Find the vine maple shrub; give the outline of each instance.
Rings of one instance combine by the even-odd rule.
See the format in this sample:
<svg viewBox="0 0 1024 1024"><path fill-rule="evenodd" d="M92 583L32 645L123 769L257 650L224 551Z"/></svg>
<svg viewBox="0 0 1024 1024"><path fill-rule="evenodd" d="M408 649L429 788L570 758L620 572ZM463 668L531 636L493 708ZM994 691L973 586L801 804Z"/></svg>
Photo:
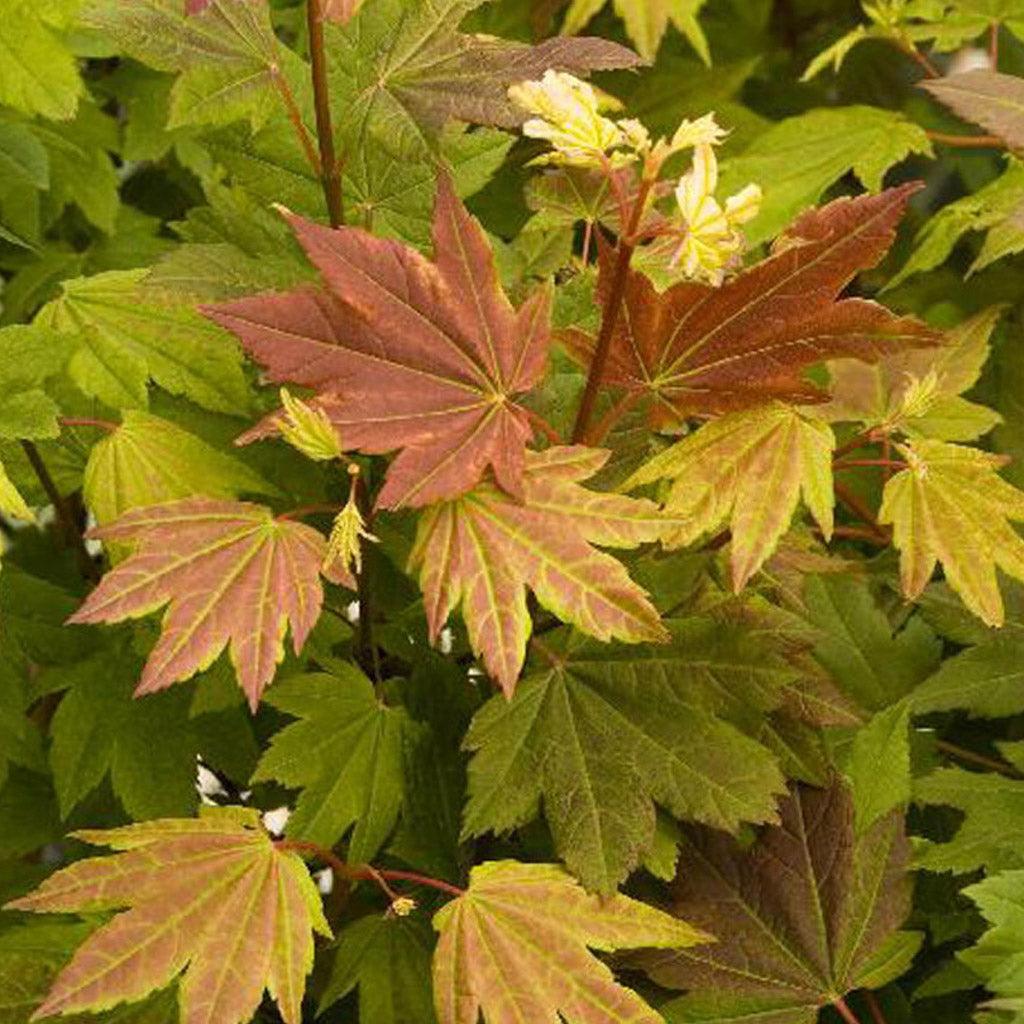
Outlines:
<svg viewBox="0 0 1024 1024"><path fill-rule="evenodd" d="M363 1024L776 1024L1024 1021L1024 470L1023 274L1024 6L1014 0L880 0L862 5L760 0L7 0L0 17L0 412L0 1024L52 1019L197 1024L356 1022Z"/></svg>

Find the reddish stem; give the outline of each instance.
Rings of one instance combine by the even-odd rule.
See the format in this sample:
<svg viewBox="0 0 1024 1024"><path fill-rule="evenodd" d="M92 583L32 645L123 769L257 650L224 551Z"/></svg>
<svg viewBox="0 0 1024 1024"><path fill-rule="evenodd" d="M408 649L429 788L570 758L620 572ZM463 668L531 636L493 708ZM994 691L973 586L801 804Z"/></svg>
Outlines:
<svg viewBox="0 0 1024 1024"><path fill-rule="evenodd" d="M884 1014L878 1001L873 992L869 990L864 990L863 996L875 1024L888 1024Z"/></svg>
<svg viewBox="0 0 1024 1024"><path fill-rule="evenodd" d="M304 518L311 515L324 514L336 514L341 511L343 506L326 504L311 504L293 509L280 514L276 518L283 521L296 520Z"/></svg>
<svg viewBox="0 0 1024 1024"><path fill-rule="evenodd" d="M582 247L581 262L585 268L590 262L590 253L595 225L593 221L588 219L585 223L583 240L582 241Z"/></svg>
<svg viewBox="0 0 1024 1024"><path fill-rule="evenodd" d="M993 21L990 26L989 39L989 58L992 71L998 71L999 49L999 35L1000 27L998 21Z"/></svg>
<svg viewBox="0 0 1024 1024"><path fill-rule="evenodd" d="M857 450L867 447L877 439L876 434L874 430L869 430L858 434L833 452L833 460L837 460L843 456Z"/></svg>
<svg viewBox="0 0 1024 1024"><path fill-rule="evenodd" d="M907 468L907 464L901 460L895 460L887 458L881 458L877 459L846 459L833 462L833 469L837 470L864 467L883 467L889 469L902 470Z"/></svg>
<svg viewBox="0 0 1024 1024"><path fill-rule="evenodd" d="M941 73L925 54L923 54L910 40L905 40L898 44L901 50L918 64L923 70L928 78L937 78L941 77Z"/></svg>
<svg viewBox="0 0 1024 1024"><path fill-rule="evenodd" d="M842 483L835 482L834 488L837 498L871 529L876 536L888 542L889 538L888 534L879 524L875 515L856 493Z"/></svg>
<svg viewBox="0 0 1024 1024"><path fill-rule="evenodd" d="M521 407L534 427L542 432L553 445L562 445L563 439L556 429L542 416L538 413L526 407Z"/></svg>
<svg viewBox="0 0 1024 1024"><path fill-rule="evenodd" d="M326 864L340 877L352 881L368 880L381 884L382 880L405 881L431 888L457 898L465 895L465 890L444 881L410 871L387 869L380 869L368 864L352 865L346 863L330 850L311 842L296 840L281 840L276 843L279 849L311 854ZM383 889L390 899L394 900L394 892L384 884Z"/></svg>
<svg viewBox="0 0 1024 1024"><path fill-rule="evenodd" d="M859 540L865 541L877 545L887 547L889 542L880 538L877 533L870 529L851 526L837 526L833 528L832 534L833 538L839 538Z"/></svg>
<svg viewBox="0 0 1024 1024"><path fill-rule="evenodd" d="M993 135L963 136L928 130L926 133L929 139L944 145L960 148L991 148L1006 149L1006 142L1000 137Z"/></svg>
<svg viewBox="0 0 1024 1024"><path fill-rule="evenodd" d="M114 422L103 419L80 417L62 417L58 420L63 426L70 427L93 427L102 429L108 432L113 432L118 429L118 425Z"/></svg>
<svg viewBox="0 0 1024 1024"><path fill-rule="evenodd" d="M838 998L833 1005L839 1014L847 1024L862 1024L850 1008L843 998Z"/></svg>
<svg viewBox="0 0 1024 1024"><path fill-rule="evenodd" d="M954 758L989 769L1010 778L1018 779L1022 778L1022 774L1016 769L1010 765L941 739L936 741L937 749Z"/></svg>
<svg viewBox="0 0 1024 1024"><path fill-rule="evenodd" d="M608 294L608 298L586 385L573 430L572 439L574 443L585 442L588 429L610 352L615 329L618 323L625 294L630 264L635 246L635 234L642 218L653 182L645 177L641 182L628 223L618 242L617 257Z"/></svg>
<svg viewBox="0 0 1024 1024"><path fill-rule="evenodd" d="M320 174L331 226L339 228L345 221L341 179L341 168L335 151L333 121L331 115L322 5L322 0L307 0L307 18L317 131L320 159Z"/></svg>

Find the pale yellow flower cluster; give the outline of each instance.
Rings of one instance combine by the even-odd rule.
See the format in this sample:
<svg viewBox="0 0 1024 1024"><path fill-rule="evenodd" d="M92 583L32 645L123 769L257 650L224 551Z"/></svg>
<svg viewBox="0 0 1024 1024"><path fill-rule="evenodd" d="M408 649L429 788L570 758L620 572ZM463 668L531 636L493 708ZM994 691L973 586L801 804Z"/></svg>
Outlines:
<svg viewBox="0 0 1024 1024"><path fill-rule="evenodd" d="M554 150L533 163L614 169L642 159L644 175L650 180L656 178L667 158L691 147L695 152L691 169L679 180L675 193L679 209L668 234L679 241L671 251L670 266L679 268L686 277L705 280L718 286L729 269L738 264L745 242L741 227L755 216L760 209L761 189L751 184L721 204L715 195L718 182L718 166L714 148L724 140L726 134L710 113L694 121L684 120L670 140L660 139L654 144L647 129L636 119L611 120L601 112L610 106L589 84L563 72L548 70L540 80L523 82L511 87L508 94L515 103L533 115L523 126L524 135L548 141Z"/></svg>
<svg viewBox="0 0 1024 1024"><path fill-rule="evenodd" d="M718 182L718 164L712 143L696 144L691 170L678 181L675 194L683 224L680 239L672 259L689 278L702 278L715 285L721 284L727 269L738 263L745 244L742 226L756 216L760 208L762 194L759 186L751 184L727 199L723 208L715 195Z"/></svg>
<svg viewBox="0 0 1024 1024"><path fill-rule="evenodd" d="M357 576L362 570L362 540L375 543L380 539L367 530L365 521L358 507L356 482L359 472L358 467L353 464L349 468L352 484L348 501L340 513L336 516L328 542L324 564L326 572L340 568L345 571L354 571Z"/></svg>

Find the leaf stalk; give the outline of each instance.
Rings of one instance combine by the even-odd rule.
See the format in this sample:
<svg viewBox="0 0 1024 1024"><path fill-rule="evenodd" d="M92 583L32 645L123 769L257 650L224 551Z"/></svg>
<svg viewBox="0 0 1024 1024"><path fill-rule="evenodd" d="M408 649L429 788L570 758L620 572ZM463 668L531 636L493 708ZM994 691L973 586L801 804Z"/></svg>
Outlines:
<svg viewBox="0 0 1024 1024"><path fill-rule="evenodd" d="M341 179L341 165L337 158L331 113L324 30L323 0L307 0L307 18L319 155L319 171L331 226L337 228L345 223L345 218Z"/></svg>

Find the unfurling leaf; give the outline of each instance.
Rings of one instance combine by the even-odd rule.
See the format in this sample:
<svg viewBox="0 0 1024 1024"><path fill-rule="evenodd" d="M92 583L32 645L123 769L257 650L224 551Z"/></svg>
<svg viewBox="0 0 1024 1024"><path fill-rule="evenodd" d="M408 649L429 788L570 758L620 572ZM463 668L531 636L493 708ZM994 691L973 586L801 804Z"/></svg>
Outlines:
<svg viewBox="0 0 1024 1024"><path fill-rule="evenodd" d="M436 639L451 612L460 604L473 649L508 696L514 692L532 627L525 594L529 586L544 607L598 640L662 641L668 637L655 608L617 560L591 545L630 549L658 539L672 523L652 502L588 491L579 484L596 473L609 457L607 452L579 447L553 447L541 453L527 452L522 504L486 482L459 499L431 506L421 517L409 567L418 568L430 633Z"/></svg>
<svg viewBox="0 0 1024 1024"><path fill-rule="evenodd" d="M108 574L69 621L79 623L117 622L146 615L169 603L160 638L150 654L136 692L140 695L160 690L207 668L228 645L239 683L254 710L284 655L284 635L290 622L294 649L298 654L319 616L322 600L320 571L327 545L320 533L303 524L274 518L269 508L248 503L192 498L132 511L94 533L99 540L132 543L138 550Z"/></svg>
<svg viewBox="0 0 1024 1024"><path fill-rule="evenodd" d="M802 215L777 244L775 254L718 287L686 281L660 295L644 275L634 270L628 275L623 313L614 332L604 383L648 397L652 416L659 422L674 422L694 413L720 414L763 404L773 398L802 403L821 401L827 396L807 380L804 372L813 364L844 356L872 362L893 351L936 344L939 335L913 317L897 317L882 306L864 299L835 300L857 272L874 266L892 245L895 229L918 185L911 184L876 195L840 200ZM603 257L598 292L603 304L610 300L611 259ZM575 351L589 357L594 342L575 330L566 339Z"/></svg>
<svg viewBox="0 0 1024 1024"><path fill-rule="evenodd" d="M267 988L287 1024L299 1024L306 976L313 966L313 932L332 935L321 910L319 894L302 860L294 853L279 851L262 827L257 811L238 808L207 809L199 819L164 819L103 832L77 832L78 839L120 851L114 856L82 860L52 875L33 893L7 905L9 909L40 912L122 911L88 937L62 971L34 1016L105 1010L140 999L185 973L179 989L183 1024L246 1024L255 1013Z"/></svg>
<svg viewBox="0 0 1024 1024"><path fill-rule="evenodd" d="M1004 139L1011 149L1024 149L1024 82L1019 76L978 69L935 79L924 80L919 84L933 96L961 117L978 125Z"/></svg>
<svg viewBox="0 0 1024 1024"><path fill-rule="evenodd" d="M686 545L728 524L732 532L731 561L733 588L738 592L770 555L789 526L801 496L827 539L833 528L832 454L835 442L831 427L779 402L727 416L705 426L649 461L623 484L624 491L660 480L671 481L665 510L681 522L664 533L665 545Z"/></svg>
<svg viewBox="0 0 1024 1024"><path fill-rule="evenodd" d="M674 913L702 928L714 929L719 942L692 950L637 955L636 960L660 984L689 992L665 1008L668 1020L755 1020L762 1024L814 1024L819 1010L860 986L880 986L904 971L917 945L917 938L897 931L910 909L911 882L907 869L909 850L900 814L888 814L859 838L855 837L851 795L841 783L835 780L826 791L798 786L780 807L781 825L764 829L749 848L729 837L705 829L686 830L675 886ZM880 972L878 964L886 962L890 969Z"/></svg>
<svg viewBox="0 0 1024 1024"><path fill-rule="evenodd" d="M470 769L464 836L509 831L535 818L541 799L557 852L587 888L610 894L653 846L656 826L655 802L678 817L734 832L741 822L775 821L775 801L784 784L773 755L730 723L718 695L725 690L744 706L744 716L774 701L792 674L772 663L761 646L735 630L706 618L669 623L672 643L647 647L603 646L576 635L545 637L544 646L552 666L526 676L510 702L497 694L475 717L463 745L475 753Z"/></svg>
<svg viewBox="0 0 1024 1024"><path fill-rule="evenodd" d="M418 506L456 496L474 487L490 466L500 486L515 496L522 497L525 448L533 430L516 397L536 385L545 367L549 330L549 291L541 288L515 312L501 288L487 237L456 196L449 178L440 179L434 218L435 260L431 262L409 247L351 227L332 230L297 217L290 218L299 239L323 276L324 287L248 298L207 308L206 315L238 334L246 350L267 368L271 378L317 388L320 398L311 403L327 412L346 450L380 453L402 449L391 465L377 501L380 507Z"/></svg>
<svg viewBox="0 0 1024 1024"><path fill-rule="evenodd" d="M924 439L898 447L910 465L887 482L878 521L893 525L895 546L899 549L903 592L909 599L918 597L931 578L937 564L941 564L947 580L968 608L989 625L1003 625L1004 609L996 574L997 567L1017 579L1024 580L1024 542L1010 523L1024 521L1024 495L995 472L1008 461L1004 457L967 447Z"/></svg>
<svg viewBox="0 0 1024 1024"><path fill-rule="evenodd" d="M606 899L586 894L570 875L557 866L501 861L474 866L468 890L436 913L433 924L440 934L433 967L435 1003L440 1024L478 1024L481 1011L487 1024L553 1021L560 1015L569 1024L661 1024L662 1018L634 992L618 984L609 970L589 950L609 951L625 948L682 948L709 939L708 935L658 910L619 894Z"/></svg>

